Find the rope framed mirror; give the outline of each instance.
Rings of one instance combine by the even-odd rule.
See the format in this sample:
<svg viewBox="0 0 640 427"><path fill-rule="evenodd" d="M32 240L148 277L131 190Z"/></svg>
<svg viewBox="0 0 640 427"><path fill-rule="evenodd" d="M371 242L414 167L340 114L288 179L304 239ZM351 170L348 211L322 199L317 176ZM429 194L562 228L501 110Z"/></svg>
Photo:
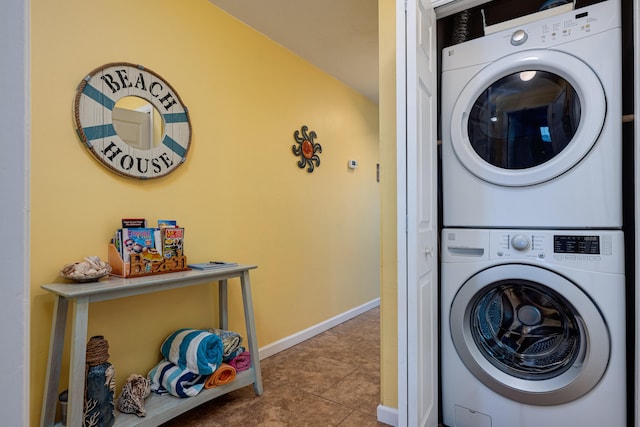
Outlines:
<svg viewBox="0 0 640 427"><path fill-rule="evenodd" d="M74 103L74 117L77 134L94 157L106 167L117 174L138 179L149 179L162 177L172 172L185 162L191 141L191 124L188 110L173 87L156 73L140 65L124 62L106 64L90 72L77 87Z"/></svg>

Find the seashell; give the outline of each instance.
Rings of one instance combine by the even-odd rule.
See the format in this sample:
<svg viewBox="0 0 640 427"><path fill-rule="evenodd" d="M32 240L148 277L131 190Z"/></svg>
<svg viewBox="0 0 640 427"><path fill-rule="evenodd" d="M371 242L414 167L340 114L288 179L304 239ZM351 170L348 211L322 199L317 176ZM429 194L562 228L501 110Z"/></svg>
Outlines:
<svg viewBox="0 0 640 427"><path fill-rule="evenodd" d="M127 381L118 400L118 410L123 413L130 413L135 414L139 417L146 417L146 410L144 405L146 397L150 395L150 381L149 379L138 374L132 374L127 379Z"/></svg>
<svg viewBox="0 0 640 427"><path fill-rule="evenodd" d="M102 261L101 261L99 257L95 256L89 256L84 258L87 263L92 267L97 270L100 270L104 268L104 267L108 264Z"/></svg>
<svg viewBox="0 0 640 427"><path fill-rule="evenodd" d="M85 282L96 281L107 275L111 272L111 267L108 263L101 261L99 257L95 256L89 256L84 258L84 261L81 261L65 265L60 272L60 275L65 278L79 282Z"/></svg>

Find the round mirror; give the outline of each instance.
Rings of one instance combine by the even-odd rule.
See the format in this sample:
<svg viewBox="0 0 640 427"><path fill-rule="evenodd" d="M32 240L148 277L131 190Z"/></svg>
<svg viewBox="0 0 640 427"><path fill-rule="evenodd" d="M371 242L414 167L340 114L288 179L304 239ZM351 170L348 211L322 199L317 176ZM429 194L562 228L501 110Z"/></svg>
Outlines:
<svg viewBox="0 0 640 427"><path fill-rule="evenodd" d="M82 81L77 89L74 106L74 115L78 135L94 157L111 170L121 175L143 179L157 178L168 174L185 162L191 139L191 127L188 111L174 89L157 74L142 66L128 63L112 63L94 70Z"/></svg>
<svg viewBox="0 0 640 427"><path fill-rule="evenodd" d="M127 96L117 101L112 112L112 119L115 130L118 135L125 143L131 147L143 150L148 150L159 146L164 132L164 124L161 116L157 109L149 102L137 96Z"/></svg>

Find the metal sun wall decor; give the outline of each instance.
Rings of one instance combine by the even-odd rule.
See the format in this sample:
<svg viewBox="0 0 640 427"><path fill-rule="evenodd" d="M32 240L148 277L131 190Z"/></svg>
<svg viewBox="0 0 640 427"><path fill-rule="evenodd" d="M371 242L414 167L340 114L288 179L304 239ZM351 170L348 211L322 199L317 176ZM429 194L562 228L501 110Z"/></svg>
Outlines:
<svg viewBox="0 0 640 427"><path fill-rule="evenodd" d="M321 145L314 142L314 139L318 137L315 131L308 132L308 127L303 125L299 131L297 129L294 133L294 139L298 145L293 144L292 149L294 155L301 157L297 164L301 169L308 165L307 172L312 173L315 167L319 167L320 163L320 158L316 153L322 153L322 149Z"/></svg>

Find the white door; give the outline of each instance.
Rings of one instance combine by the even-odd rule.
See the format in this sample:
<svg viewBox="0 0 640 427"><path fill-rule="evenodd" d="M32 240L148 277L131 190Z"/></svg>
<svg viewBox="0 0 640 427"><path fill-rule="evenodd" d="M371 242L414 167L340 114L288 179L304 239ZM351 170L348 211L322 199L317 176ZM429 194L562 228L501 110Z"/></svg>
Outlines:
<svg viewBox="0 0 640 427"><path fill-rule="evenodd" d="M143 150L148 150L154 147L152 138L153 132L151 119L152 117L151 112L145 112L115 107L112 112L112 122L120 138L131 147Z"/></svg>
<svg viewBox="0 0 640 427"><path fill-rule="evenodd" d="M430 0L397 1L397 106L398 230L398 256L399 390L399 426L438 427L438 298L437 255L437 144L436 140L437 84L436 17Z"/></svg>

